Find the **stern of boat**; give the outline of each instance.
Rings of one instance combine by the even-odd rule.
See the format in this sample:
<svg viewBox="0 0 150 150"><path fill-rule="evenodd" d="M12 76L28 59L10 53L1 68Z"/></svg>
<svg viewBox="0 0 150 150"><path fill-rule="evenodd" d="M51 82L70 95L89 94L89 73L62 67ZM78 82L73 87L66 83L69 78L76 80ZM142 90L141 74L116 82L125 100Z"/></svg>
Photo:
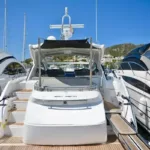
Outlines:
<svg viewBox="0 0 150 150"><path fill-rule="evenodd" d="M28 103L25 119L24 126L24 130L23 139L24 143L28 144L49 145L71 145L103 143L107 141L107 127L105 113L104 106L101 95L97 90L73 91L38 91L34 90L32 94Z"/></svg>

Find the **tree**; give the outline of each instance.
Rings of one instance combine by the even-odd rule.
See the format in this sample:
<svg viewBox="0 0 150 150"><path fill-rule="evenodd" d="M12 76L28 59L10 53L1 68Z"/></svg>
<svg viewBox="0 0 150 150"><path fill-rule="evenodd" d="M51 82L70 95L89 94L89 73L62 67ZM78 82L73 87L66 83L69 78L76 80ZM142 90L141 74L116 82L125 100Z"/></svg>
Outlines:
<svg viewBox="0 0 150 150"><path fill-rule="evenodd" d="M24 61L26 64L31 64L32 60L33 59L29 58Z"/></svg>

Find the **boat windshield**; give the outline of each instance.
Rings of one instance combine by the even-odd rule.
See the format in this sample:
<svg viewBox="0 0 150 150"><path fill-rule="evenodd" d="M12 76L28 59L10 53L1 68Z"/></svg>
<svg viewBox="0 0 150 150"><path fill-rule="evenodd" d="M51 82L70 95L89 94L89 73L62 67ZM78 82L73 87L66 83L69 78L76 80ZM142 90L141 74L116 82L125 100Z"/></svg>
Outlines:
<svg viewBox="0 0 150 150"><path fill-rule="evenodd" d="M43 70L41 67L42 74L41 74L42 76L55 77L65 77L72 76L70 77L81 76L89 76L90 74L90 65L89 58L88 58L81 56L68 56L58 57L54 56L56 57L45 57L42 61L45 67ZM94 61L92 64L92 71L93 75L96 75L98 72L97 65Z"/></svg>
<svg viewBox="0 0 150 150"><path fill-rule="evenodd" d="M150 61L150 50L146 51L146 52L143 56L147 57Z"/></svg>

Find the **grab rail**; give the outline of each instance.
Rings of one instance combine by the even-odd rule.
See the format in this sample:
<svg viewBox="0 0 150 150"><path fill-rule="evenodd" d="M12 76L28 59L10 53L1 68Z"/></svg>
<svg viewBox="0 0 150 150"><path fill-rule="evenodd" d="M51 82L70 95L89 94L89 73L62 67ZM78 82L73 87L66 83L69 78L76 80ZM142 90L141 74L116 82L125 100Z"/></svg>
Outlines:
<svg viewBox="0 0 150 150"><path fill-rule="evenodd" d="M136 118L134 113L131 100L127 97L123 95L121 95L122 98L127 100L129 103L131 107L131 109L135 123L134 126L135 124L135 129L138 134L138 130Z"/></svg>
<svg viewBox="0 0 150 150"><path fill-rule="evenodd" d="M135 104L131 102L131 100L127 97L123 95L122 94L122 98L125 99L130 103L132 112L133 114L133 116L135 120L136 124L136 129L137 127L136 132L138 133L137 121L136 120L135 115L134 115L132 106L136 107L138 110L138 108L139 107L135 106ZM139 139L143 140L141 141L145 143L144 144L148 147L149 147L148 142L147 144L146 140L139 134L136 135L140 138ZM139 109L141 112L143 111ZM148 117L148 116L147 115L147 117Z"/></svg>

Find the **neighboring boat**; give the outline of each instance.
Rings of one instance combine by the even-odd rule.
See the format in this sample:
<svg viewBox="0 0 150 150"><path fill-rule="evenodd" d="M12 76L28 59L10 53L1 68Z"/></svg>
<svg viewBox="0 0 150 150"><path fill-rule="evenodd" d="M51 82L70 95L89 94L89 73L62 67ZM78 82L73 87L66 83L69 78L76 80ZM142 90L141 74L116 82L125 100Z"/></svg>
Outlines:
<svg viewBox="0 0 150 150"><path fill-rule="evenodd" d="M7 53L7 2L8 1L4 0L4 27L3 44L3 49L4 50L0 51L0 96L2 92L5 87L5 86L8 82L9 81L13 79L21 76L25 76L26 75L26 71L23 65L18 61L17 61L15 57Z"/></svg>
<svg viewBox="0 0 150 150"><path fill-rule="evenodd" d="M121 75L124 80L133 105L134 105L134 111L136 115L138 121L150 134L150 44L146 44L142 46L135 49L128 53L121 63L118 71L116 72L120 75Z"/></svg>
<svg viewBox="0 0 150 150"><path fill-rule="evenodd" d="M26 71L23 65L18 61L17 61L15 57L9 54L4 52L0 52L0 83L1 93L8 81L9 81L13 79L21 76L25 76L26 75Z"/></svg>
<svg viewBox="0 0 150 150"><path fill-rule="evenodd" d="M101 45L92 43L92 38L88 39L72 40L68 40L72 35L72 27L81 27L81 25L72 25L70 20L68 25L60 25L50 26L62 29L62 35L61 33L62 40L46 39L42 44L39 37L38 41L38 45L30 45L30 53L33 60L33 66L27 78L20 78L10 81L9 82L3 91L0 97L0 113L1 129L0 136L7 135L7 137L3 137L0 146L17 146L15 139L19 140L22 139L25 144L20 145L19 149L23 145L24 148L31 148L38 148L32 145L53 145L51 148L60 149L96 149L107 148L105 149L115 148L120 150L125 148L129 149L141 149L148 150L148 148L143 141L139 138L135 129L136 125L136 121L132 112L132 108L128 100L128 94L124 85L124 84L120 78L116 78L115 82L116 92L115 90L111 93L106 93L105 91L108 87L110 81L105 75L102 67L101 66L101 60L104 49L104 45ZM75 77L66 77L64 69L52 69L48 67L48 62L46 58L53 55L65 55L63 54L76 55L82 55L89 56L90 58L89 68L75 69ZM62 21L66 17L71 18L67 13L67 9L65 9L65 16L63 16ZM121 142L114 142L118 138ZM131 122L135 126L131 128ZM95 66L95 70L93 72L93 66ZM9 143L11 141L15 142L13 144ZM104 93L102 98L102 92Z"/></svg>

